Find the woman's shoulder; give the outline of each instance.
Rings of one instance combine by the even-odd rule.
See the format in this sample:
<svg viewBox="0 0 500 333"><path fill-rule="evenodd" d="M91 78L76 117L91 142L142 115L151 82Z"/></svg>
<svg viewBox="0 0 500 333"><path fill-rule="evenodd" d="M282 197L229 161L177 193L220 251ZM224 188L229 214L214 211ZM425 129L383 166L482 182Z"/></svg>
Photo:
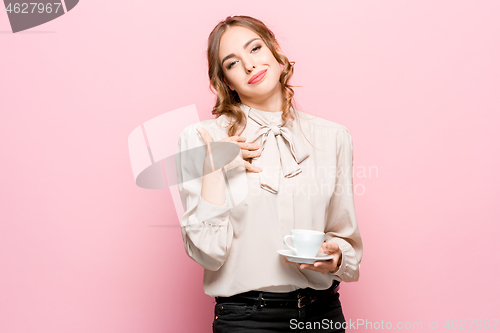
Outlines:
<svg viewBox="0 0 500 333"><path fill-rule="evenodd" d="M198 138L197 128L201 127L207 130L215 142L227 136L227 131L225 127L228 123L227 117L223 115L217 118L213 118L204 120L191 124L187 126L182 130L178 140L187 140L194 137Z"/></svg>
<svg viewBox="0 0 500 333"><path fill-rule="evenodd" d="M316 130L324 130L333 134L336 133L349 132L347 128L344 125L328 120L297 110L298 118L298 122L299 120L302 127L307 127L311 130L315 131Z"/></svg>
<svg viewBox="0 0 500 333"><path fill-rule="evenodd" d="M302 132L310 143L314 146L327 151L338 151L347 144L351 144L352 140L351 135L347 127L341 124L299 111L297 110L299 123Z"/></svg>

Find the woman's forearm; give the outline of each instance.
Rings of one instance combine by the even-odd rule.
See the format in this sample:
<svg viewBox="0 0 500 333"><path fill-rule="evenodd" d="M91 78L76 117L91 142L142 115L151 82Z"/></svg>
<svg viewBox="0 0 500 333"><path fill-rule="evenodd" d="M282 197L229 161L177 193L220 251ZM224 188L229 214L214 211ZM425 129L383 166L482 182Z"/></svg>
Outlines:
<svg viewBox="0 0 500 333"><path fill-rule="evenodd" d="M219 206L223 206L226 201L225 186L224 178L222 173L222 169L219 169L213 172L204 172L202 183L201 196L204 200L211 204Z"/></svg>

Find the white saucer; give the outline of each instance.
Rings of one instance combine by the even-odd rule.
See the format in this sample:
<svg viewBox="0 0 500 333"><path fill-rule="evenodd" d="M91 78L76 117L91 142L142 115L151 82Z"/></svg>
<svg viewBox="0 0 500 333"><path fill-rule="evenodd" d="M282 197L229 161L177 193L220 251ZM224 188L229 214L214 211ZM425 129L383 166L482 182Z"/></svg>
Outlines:
<svg viewBox="0 0 500 333"><path fill-rule="evenodd" d="M298 256L294 254L293 250L289 249L284 249L282 250L278 250L277 252L281 255L286 257L288 261L292 262L309 264L313 264L317 261L329 260L334 258L334 256L333 255L329 255L322 253L317 253L316 257L304 257Z"/></svg>

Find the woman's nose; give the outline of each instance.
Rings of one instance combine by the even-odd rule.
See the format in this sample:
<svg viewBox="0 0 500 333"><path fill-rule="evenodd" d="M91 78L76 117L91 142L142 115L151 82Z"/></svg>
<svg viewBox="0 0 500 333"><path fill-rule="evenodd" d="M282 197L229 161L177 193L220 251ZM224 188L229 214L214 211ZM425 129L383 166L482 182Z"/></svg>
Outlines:
<svg viewBox="0 0 500 333"><path fill-rule="evenodd" d="M246 68L247 73L250 73L255 67L255 65L248 65Z"/></svg>

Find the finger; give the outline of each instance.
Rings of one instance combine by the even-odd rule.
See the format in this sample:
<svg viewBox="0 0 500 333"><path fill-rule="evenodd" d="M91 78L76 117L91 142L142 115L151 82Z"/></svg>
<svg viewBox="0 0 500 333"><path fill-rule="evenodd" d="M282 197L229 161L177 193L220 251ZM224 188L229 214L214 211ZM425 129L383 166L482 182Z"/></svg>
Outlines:
<svg viewBox="0 0 500 333"><path fill-rule="evenodd" d="M316 267L315 265L307 264L301 264L300 268L303 269L308 269L314 271L319 272L323 274L326 274L329 270L324 267Z"/></svg>
<svg viewBox="0 0 500 333"><path fill-rule="evenodd" d="M339 245L335 242L325 242L322 244L322 248L326 254L333 254L339 252L340 252L340 250Z"/></svg>
<svg viewBox="0 0 500 333"><path fill-rule="evenodd" d="M320 269L326 270L327 272L332 271L336 268L337 262L336 263L336 258L325 261L315 263L315 266ZM316 263L321 263L321 264L316 266Z"/></svg>
<svg viewBox="0 0 500 333"><path fill-rule="evenodd" d="M334 264L330 262L324 262L316 261L313 266L319 271L324 272L324 271L328 272L334 270Z"/></svg>
<svg viewBox="0 0 500 333"><path fill-rule="evenodd" d="M242 154L242 157L245 159L253 158L256 157L261 156L261 152L259 151L255 151L241 150Z"/></svg>
<svg viewBox="0 0 500 333"><path fill-rule="evenodd" d="M201 127L198 127L197 130L198 132L205 142L206 143L213 142L213 140L209 134L208 131Z"/></svg>
<svg viewBox="0 0 500 333"><path fill-rule="evenodd" d="M232 142L237 144L239 142L245 142L246 140L246 138L238 136L233 136L224 138L223 139L219 141Z"/></svg>
<svg viewBox="0 0 500 333"><path fill-rule="evenodd" d="M256 150L260 148L260 145L256 143L250 143L246 142L244 143L238 143L238 144L242 150Z"/></svg>
<svg viewBox="0 0 500 333"><path fill-rule="evenodd" d="M262 172L263 169L254 165L253 165L246 161L244 161L244 165L247 170L253 172L257 173Z"/></svg>
<svg viewBox="0 0 500 333"><path fill-rule="evenodd" d="M231 136L230 138L233 140L240 142L246 142L246 138L245 137L237 136Z"/></svg>

